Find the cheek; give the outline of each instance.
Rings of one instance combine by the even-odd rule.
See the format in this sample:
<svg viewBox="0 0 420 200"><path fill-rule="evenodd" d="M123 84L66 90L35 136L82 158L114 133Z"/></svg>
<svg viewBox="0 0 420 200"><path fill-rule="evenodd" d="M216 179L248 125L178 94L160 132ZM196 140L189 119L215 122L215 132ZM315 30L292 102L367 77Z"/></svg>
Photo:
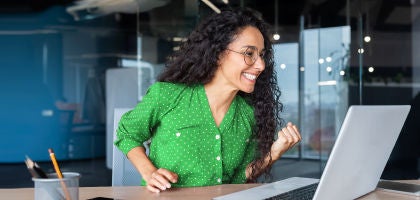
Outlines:
<svg viewBox="0 0 420 200"><path fill-rule="evenodd" d="M238 73L235 69L235 66L231 66L233 65L223 68L224 75L227 77L233 77L237 76L237 72Z"/></svg>

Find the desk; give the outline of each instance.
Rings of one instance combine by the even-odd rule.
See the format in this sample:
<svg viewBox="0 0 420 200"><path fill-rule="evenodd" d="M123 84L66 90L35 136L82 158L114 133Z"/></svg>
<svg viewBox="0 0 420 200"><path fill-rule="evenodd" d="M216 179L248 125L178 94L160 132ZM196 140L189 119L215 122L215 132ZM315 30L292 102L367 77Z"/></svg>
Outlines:
<svg viewBox="0 0 420 200"><path fill-rule="evenodd" d="M146 187L136 186L114 187L81 187L79 190L79 199L83 200L100 196L103 197L126 200L143 199L151 200L155 199L162 200L186 200L209 199L241 190L248 189L259 185L261 184L236 184L234 185L223 185L203 187L185 188L173 188L157 194L147 191ZM365 200L396 200L394 199L403 200L419 200L420 198L408 195L404 195L377 190L358 199ZM18 199L20 200L33 199L34 195L33 188L19 188L17 189L0 189L0 197L3 199ZM420 180L415 180L411 181L405 181L420 184Z"/></svg>

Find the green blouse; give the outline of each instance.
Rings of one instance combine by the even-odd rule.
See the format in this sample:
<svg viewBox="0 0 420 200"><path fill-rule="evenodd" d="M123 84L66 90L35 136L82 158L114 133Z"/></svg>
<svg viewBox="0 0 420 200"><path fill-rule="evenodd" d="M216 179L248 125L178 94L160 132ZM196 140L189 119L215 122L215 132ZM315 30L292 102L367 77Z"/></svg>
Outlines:
<svg viewBox="0 0 420 200"><path fill-rule="evenodd" d="M172 186L179 187L204 186L222 184L246 182L245 170L247 165L254 160L256 153L256 141L251 137L255 122L253 108L238 94L233 101L219 127L217 127L211 112L206 94L203 85L189 86L171 83L157 82L151 86L141 102L132 110L124 114L119 123L115 144L125 155L133 148L140 146L146 141L151 139L149 158L157 168L165 168L178 174L178 182ZM141 185L145 185L144 180Z"/></svg>

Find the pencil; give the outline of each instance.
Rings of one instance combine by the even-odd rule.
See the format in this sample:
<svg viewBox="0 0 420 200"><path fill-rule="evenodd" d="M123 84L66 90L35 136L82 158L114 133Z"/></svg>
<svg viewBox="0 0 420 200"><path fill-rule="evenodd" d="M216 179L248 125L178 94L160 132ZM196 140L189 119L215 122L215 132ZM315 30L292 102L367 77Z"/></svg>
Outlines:
<svg viewBox="0 0 420 200"><path fill-rule="evenodd" d="M48 149L50 156L51 160L53 164L53 166L57 175L58 178L62 179L63 177L62 173L59 167L54 153L52 149L50 148Z"/></svg>
<svg viewBox="0 0 420 200"><path fill-rule="evenodd" d="M50 156L52 162L57 175L57 176L60 180L61 185L66 197L66 200L71 200L70 194L69 193L67 189L67 187L64 181L62 181L63 177L63 175L59 167L54 153L52 149L50 148L48 149Z"/></svg>
<svg viewBox="0 0 420 200"><path fill-rule="evenodd" d="M27 155L25 160L24 160L30 173L31 173L32 177L37 178L47 178L47 176L46 174L37 163L33 161L32 161Z"/></svg>

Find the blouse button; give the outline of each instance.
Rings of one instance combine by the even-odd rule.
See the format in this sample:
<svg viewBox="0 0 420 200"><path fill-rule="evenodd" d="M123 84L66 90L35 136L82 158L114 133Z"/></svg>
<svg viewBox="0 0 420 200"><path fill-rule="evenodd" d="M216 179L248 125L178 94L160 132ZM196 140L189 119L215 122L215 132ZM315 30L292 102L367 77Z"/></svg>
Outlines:
<svg viewBox="0 0 420 200"><path fill-rule="evenodd" d="M176 135L176 137L180 137L181 133L177 132Z"/></svg>
<svg viewBox="0 0 420 200"><path fill-rule="evenodd" d="M215 137L216 139L220 139L220 135L216 135Z"/></svg>
<svg viewBox="0 0 420 200"><path fill-rule="evenodd" d="M218 156L215 158L219 161L221 159L220 156Z"/></svg>

